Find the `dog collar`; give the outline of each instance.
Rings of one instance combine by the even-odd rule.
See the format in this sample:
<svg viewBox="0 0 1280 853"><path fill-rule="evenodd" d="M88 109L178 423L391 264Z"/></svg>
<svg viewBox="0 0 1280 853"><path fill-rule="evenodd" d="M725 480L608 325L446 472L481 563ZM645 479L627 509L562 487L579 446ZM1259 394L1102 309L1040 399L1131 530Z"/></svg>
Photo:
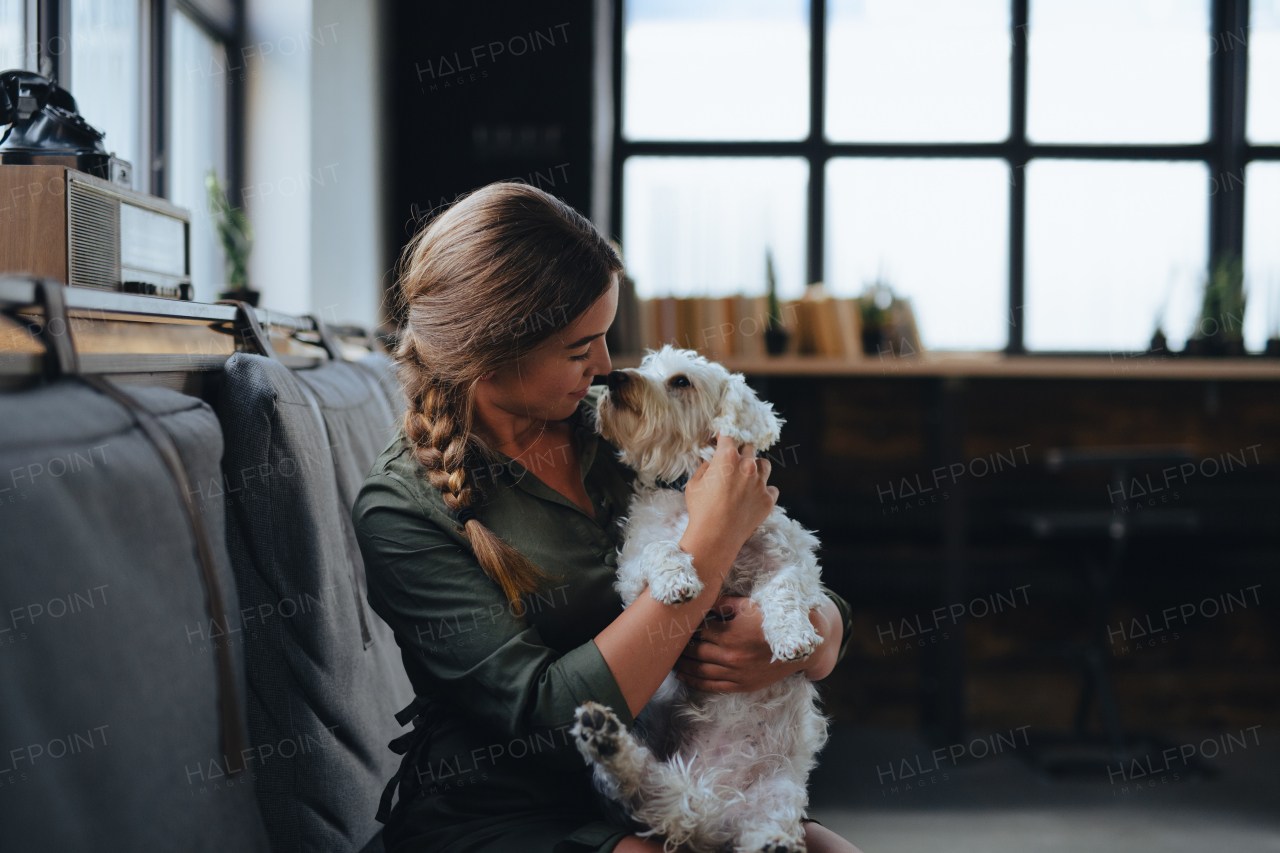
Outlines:
<svg viewBox="0 0 1280 853"><path fill-rule="evenodd" d="M683 492L688 481L689 477L686 473L673 481L656 480L655 485L661 489L670 489Z"/></svg>

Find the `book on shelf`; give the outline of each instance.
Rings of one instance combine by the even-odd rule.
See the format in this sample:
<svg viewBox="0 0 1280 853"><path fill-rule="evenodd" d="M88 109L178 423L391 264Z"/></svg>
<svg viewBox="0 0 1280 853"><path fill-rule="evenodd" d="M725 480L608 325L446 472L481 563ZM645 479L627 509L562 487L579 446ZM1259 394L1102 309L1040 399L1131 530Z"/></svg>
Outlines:
<svg viewBox="0 0 1280 853"><path fill-rule="evenodd" d="M769 322L768 296L735 295L722 297L661 297L640 301L639 326L642 347L655 350L666 344L695 350L713 360L732 358L766 358L764 334ZM779 302L781 326L789 333L786 355L809 355L853 359L862 358L860 313L855 299L831 297L823 294L819 286L812 286L805 298Z"/></svg>

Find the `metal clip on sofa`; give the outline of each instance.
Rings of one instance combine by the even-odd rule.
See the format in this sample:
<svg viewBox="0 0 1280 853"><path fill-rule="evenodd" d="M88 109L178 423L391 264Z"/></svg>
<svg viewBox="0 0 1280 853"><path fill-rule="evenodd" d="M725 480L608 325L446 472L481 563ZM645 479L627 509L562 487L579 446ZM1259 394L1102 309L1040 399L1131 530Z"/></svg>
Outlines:
<svg viewBox="0 0 1280 853"><path fill-rule="evenodd" d="M378 796L399 761L386 745L401 732L393 714L413 698L389 629L365 604L363 567L348 515L360 482L402 417L403 402L385 354L371 352L352 362L340 335L315 318L287 317L240 304L201 305L76 288L48 281L0 277L0 555L0 819L8 849L52 851L379 851ZM118 352L131 337L142 352Z"/></svg>

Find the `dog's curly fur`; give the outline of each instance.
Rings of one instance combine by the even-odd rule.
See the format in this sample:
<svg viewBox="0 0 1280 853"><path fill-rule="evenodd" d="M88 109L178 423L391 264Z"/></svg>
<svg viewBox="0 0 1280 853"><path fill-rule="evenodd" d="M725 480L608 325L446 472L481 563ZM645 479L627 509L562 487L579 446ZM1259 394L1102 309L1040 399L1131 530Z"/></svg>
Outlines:
<svg viewBox="0 0 1280 853"><path fill-rule="evenodd" d="M806 779L827 736L827 722L817 709L817 690L803 673L796 673L756 693L718 694L695 691L670 676L640 714L632 734L609 708L590 702L578 709L573 735L580 751L593 767L598 788L673 850L790 853L804 850L803 819L807 802ZM713 454L718 431L764 451L778 440L782 422L739 376L693 352L667 347L647 355L638 369L618 372L599 406L598 431L620 449L620 459L639 475L628 512L616 586L627 607L648 587L653 598L674 604L695 598L703 588L688 555L677 547L689 520L684 494L658 484L691 474ZM765 636L776 659L795 660L808 655L823 641L810 624L809 612L823 602L814 535L776 507L739 553L722 592L750 598L763 614Z"/></svg>

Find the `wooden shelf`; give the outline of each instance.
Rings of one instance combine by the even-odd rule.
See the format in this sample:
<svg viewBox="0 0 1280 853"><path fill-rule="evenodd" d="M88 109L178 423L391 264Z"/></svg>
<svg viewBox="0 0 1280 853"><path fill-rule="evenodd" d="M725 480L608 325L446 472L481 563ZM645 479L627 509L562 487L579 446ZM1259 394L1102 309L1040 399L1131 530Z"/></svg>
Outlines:
<svg viewBox="0 0 1280 853"><path fill-rule="evenodd" d="M799 356L783 356L771 358L722 358L721 363L732 372L761 376L829 376L907 378L953 377L958 378L1128 379L1157 380L1280 380L1280 359L1256 357L1234 358L1194 358L1152 355L1045 356L1033 355L1016 356L987 352L930 352L904 358L885 358L841 359ZM639 356L618 356L613 359L615 368L636 367L640 360Z"/></svg>

